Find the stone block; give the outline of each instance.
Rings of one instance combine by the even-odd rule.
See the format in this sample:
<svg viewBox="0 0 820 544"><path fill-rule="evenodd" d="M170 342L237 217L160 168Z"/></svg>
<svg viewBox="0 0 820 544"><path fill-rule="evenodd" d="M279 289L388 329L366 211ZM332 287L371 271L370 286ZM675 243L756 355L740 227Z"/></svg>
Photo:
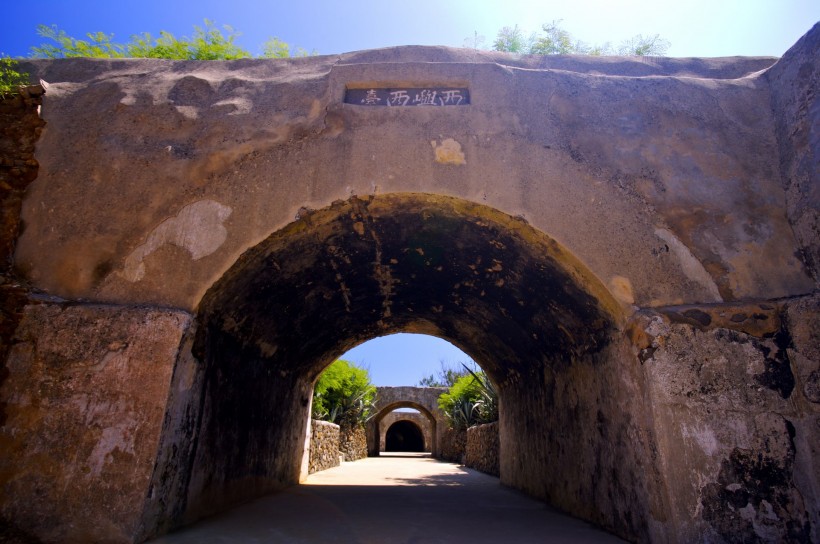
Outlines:
<svg viewBox="0 0 820 544"><path fill-rule="evenodd" d="M187 313L175 310L113 306L41 304L27 306L7 362L8 375L0 387L0 399L5 405L6 418L0 433L0 517L45 542L131 542L142 511L156 457L172 373L182 335L192 320Z"/></svg>

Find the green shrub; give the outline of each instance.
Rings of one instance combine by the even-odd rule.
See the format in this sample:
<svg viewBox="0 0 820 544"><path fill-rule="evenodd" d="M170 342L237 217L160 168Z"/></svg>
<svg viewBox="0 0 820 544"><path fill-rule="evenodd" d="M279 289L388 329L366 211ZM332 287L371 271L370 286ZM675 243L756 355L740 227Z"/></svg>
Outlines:
<svg viewBox="0 0 820 544"><path fill-rule="evenodd" d="M37 34L53 42L31 48L32 57L40 58L72 58L76 57L99 58L151 58L181 60L231 60L252 57L251 53L235 43L240 34L228 26L223 26L221 31L212 21L206 19L204 27L194 26L193 36L178 38L168 32L162 30L157 38L146 32L133 36L128 43L116 43L112 41L114 36L99 32L86 34L87 40L75 39L55 26L38 25ZM299 47L292 52L289 45L276 38L271 38L263 45L262 58L284 58L292 56L308 56L307 52Z"/></svg>
<svg viewBox="0 0 820 544"><path fill-rule="evenodd" d="M462 430L474 425L498 421L498 404L496 391L492 383L484 372L471 370L465 366L469 373L457 379L446 393L442 394L438 400L439 407L444 413L451 427L456 430Z"/></svg>
<svg viewBox="0 0 820 544"><path fill-rule="evenodd" d="M0 98L4 98L16 94L20 88L29 84L29 74L17 71L17 62L13 59L0 54Z"/></svg>
<svg viewBox="0 0 820 544"><path fill-rule="evenodd" d="M375 399L376 388L372 384L367 370L340 359L331 364L320 376L314 388L312 415L315 419L319 419L343 425L351 426L363 424L371 415Z"/></svg>

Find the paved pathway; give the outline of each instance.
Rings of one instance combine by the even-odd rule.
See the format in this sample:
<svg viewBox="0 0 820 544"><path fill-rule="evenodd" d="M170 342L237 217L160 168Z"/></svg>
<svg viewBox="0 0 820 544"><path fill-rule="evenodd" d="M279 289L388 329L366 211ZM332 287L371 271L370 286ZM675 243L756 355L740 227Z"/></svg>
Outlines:
<svg viewBox="0 0 820 544"><path fill-rule="evenodd" d="M451 463L440 462L424 455L399 455L364 459L311 475L306 483L252 502L173 534L154 540L152 544L299 543L389 544L514 543L602 543L623 541L576 519L560 514L541 503L500 485L498 479Z"/></svg>

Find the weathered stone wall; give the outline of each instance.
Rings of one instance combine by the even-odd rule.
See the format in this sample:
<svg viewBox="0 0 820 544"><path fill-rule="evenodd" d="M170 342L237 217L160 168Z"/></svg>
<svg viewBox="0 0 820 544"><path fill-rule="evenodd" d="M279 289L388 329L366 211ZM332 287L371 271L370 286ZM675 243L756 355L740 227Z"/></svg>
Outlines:
<svg viewBox="0 0 820 544"><path fill-rule="evenodd" d="M455 430L451 428L445 428L440 436L440 453L439 458L444 460L463 464L465 460L466 440L466 431L459 430Z"/></svg>
<svg viewBox="0 0 820 544"><path fill-rule="evenodd" d="M385 451L385 445L386 433L392 424L401 421L410 421L417 425L421 431L424 439L425 451L431 451L431 446L433 441L432 432L432 426L428 418L423 413L405 412L394 411L386 415L382 420L380 424L379 451Z"/></svg>
<svg viewBox="0 0 820 544"><path fill-rule="evenodd" d="M19 233L21 206L26 187L36 178L39 164L34 157L35 145L45 124L39 114L44 90L38 86L23 88L19 94L0 98L0 389L8 373L5 369L5 361L17 326L23 314L23 308L28 302L28 290L13 271L13 255ZM5 406L0 402L0 426L5 420Z"/></svg>
<svg viewBox="0 0 820 544"><path fill-rule="evenodd" d="M365 430L363 426L356 426L351 427L345 425L340 429L339 448L339 452L343 455L345 461L353 461L367 457L367 443Z"/></svg>
<svg viewBox="0 0 820 544"><path fill-rule="evenodd" d="M585 519L631 541L674 541L674 528L668 535L658 532L653 519L665 517L664 488L658 466L652 461L654 442L651 409L644 392L646 386L640 363L626 343L616 334L606 348L596 353L543 361L528 373L499 385L500 478L502 483L522 490L580 518Z"/></svg>
<svg viewBox="0 0 820 544"><path fill-rule="evenodd" d="M820 77L820 22L765 74L771 86L771 105L775 113L775 126L780 149L780 167L783 186L785 190L787 215L800 246L800 256L820 287L820 138L815 134L820 123L820 109L816 87Z"/></svg>
<svg viewBox="0 0 820 544"><path fill-rule="evenodd" d="M39 86L32 86L21 89L19 94L10 95L0 99L0 263L4 272L11 267L13 255L18 236L21 206L26 187L38 176L39 164L34 155L36 143L46 123L40 116L40 108L45 90Z"/></svg>
<svg viewBox="0 0 820 544"><path fill-rule="evenodd" d="M340 426L330 422L312 419L311 422L311 431L309 465L309 473L311 474L334 467L340 466Z"/></svg>
<svg viewBox="0 0 820 544"><path fill-rule="evenodd" d="M42 114L50 126L37 146L41 172L23 204L24 229L14 256L29 281L60 296L121 303L150 301L194 311L206 291L247 249L300 217L355 194L361 197L408 193L448 195L520 217L561 243L624 302L641 306L789 296L803 293L814 284L795 257L794 236L782 210L781 168L768 80L753 74L773 64L775 59L565 59L477 55L472 51L438 48L395 48L388 50L275 61L179 63L157 60L58 59L27 62L23 68L50 83ZM466 82L473 91L469 107L396 109L344 103L349 86L390 81ZM86 214L90 193L108 206ZM140 213L133 213L133 202L143 202Z"/></svg>
<svg viewBox="0 0 820 544"><path fill-rule="evenodd" d="M465 465L491 475L499 476L499 446L498 423L496 422L474 426L467 429L465 448Z"/></svg>
<svg viewBox="0 0 820 544"><path fill-rule="evenodd" d="M637 318L651 340L642 368L646 374L655 422L658 455L669 490L670 511L679 541L776 542L815 542L818 538L818 476L820 453L820 410L817 397L820 344L820 299L817 295L756 308L764 323L757 335L727 328L708 326L707 312L738 316L737 308L701 310L705 326L675 324L666 315L651 312Z"/></svg>
<svg viewBox="0 0 820 544"><path fill-rule="evenodd" d="M140 521L153 470L168 397L172 372L182 337L192 318L186 313L172 310L46 303L26 307L7 361L8 376L0 392L0 400L6 405L6 419L0 431L0 516L47 542L89 542L104 537L108 542L131 542Z"/></svg>

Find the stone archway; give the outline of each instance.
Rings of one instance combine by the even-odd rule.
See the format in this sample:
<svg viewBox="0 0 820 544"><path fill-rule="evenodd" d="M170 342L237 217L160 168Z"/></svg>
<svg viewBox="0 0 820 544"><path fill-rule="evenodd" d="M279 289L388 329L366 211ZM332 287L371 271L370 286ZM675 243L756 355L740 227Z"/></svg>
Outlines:
<svg viewBox="0 0 820 544"><path fill-rule="evenodd" d="M385 401L383 396L380 402L377 397L376 412L368 421L366 427L366 433L368 448L368 456L374 457L379 456L383 448L386 429L383 422L386 417L396 413L395 411L404 408L418 410L420 418L424 420L429 431L430 438L429 443L431 454L436 458L439 453L439 436L443 427L443 419L439 410L431 408L414 400ZM397 389L426 389L424 388L405 388L401 387L389 388L382 387L378 389L381 394L384 390ZM393 419L392 424L397 420Z"/></svg>
<svg viewBox="0 0 820 544"><path fill-rule="evenodd" d="M188 400L199 403L196 445L174 444L173 451L191 449L193 461L178 477L185 496L173 497L174 489L157 489L181 506L175 523L213 513L231 504L295 483L300 479L312 384L324 367L350 347L375 336L401 331L428 333L447 339L472 356L499 385L501 402L502 481L542 496L557 477L589 469L577 460L595 458L592 449L603 437L583 420L605 413L596 425L604 429L625 424L634 416L604 407L620 405L618 385L610 383L605 367L618 364L612 337L622 319L619 306L595 277L560 245L522 221L486 207L453 198L418 194L395 194L341 202L300 219L245 253L206 294L199 309L193 352L202 362L201 396ZM647 494L645 476L614 459L597 462L637 495ZM559 382L585 393L575 399L575 411L543 416ZM587 511L604 520L614 514L592 496L588 480L579 473L570 493L583 495ZM645 442L607 440L606 448L618 451L623 458L647 455ZM590 429L568 440L543 442L555 425ZM649 503L643 498L626 506L640 520ZM569 375L582 367L592 374L582 384ZM555 475L544 474L545 467L555 467ZM173 432L164 448L179 438Z"/></svg>
<svg viewBox="0 0 820 544"><path fill-rule="evenodd" d="M402 422L408 422L415 426L421 434L422 451L432 453L432 445L434 438L434 428L426 417L419 411L412 412L396 410L388 414L383 418L380 426L382 431L379 434L379 453L387 451L387 435L389 430L396 424Z"/></svg>
<svg viewBox="0 0 820 544"><path fill-rule="evenodd" d="M383 445L385 430L383 420L398 409L407 408L417 410L419 414L426 422L425 428L429 427L430 432L429 447L433 457L439 457L439 446L441 442L441 436L446 426L445 418L438 407L437 401L439 396L447 390L439 387L424 387L401 386L397 387L378 387L374 407L374 415L367 421L366 430L369 456L379 456Z"/></svg>
<svg viewBox="0 0 820 544"><path fill-rule="evenodd" d="M425 452L425 447L424 436L420 427L413 421L406 419L395 421L386 431L385 448L385 452Z"/></svg>

